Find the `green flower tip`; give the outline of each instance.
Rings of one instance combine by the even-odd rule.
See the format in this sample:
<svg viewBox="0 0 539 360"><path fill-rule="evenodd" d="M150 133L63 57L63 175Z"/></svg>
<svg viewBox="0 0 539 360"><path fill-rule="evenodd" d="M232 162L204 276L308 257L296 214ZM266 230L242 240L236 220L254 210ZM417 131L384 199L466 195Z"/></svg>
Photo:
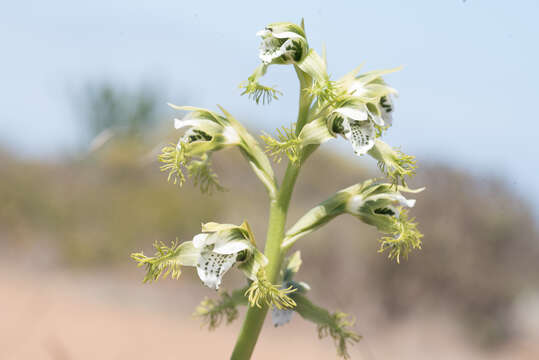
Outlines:
<svg viewBox="0 0 539 360"><path fill-rule="evenodd" d="M291 297L287 296L297 290L291 286L285 289L280 288L272 284L266 278L264 271L262 269L258 274L256 280L252 282L252 283L245 293L245 295L248 299L249 303L253 308L255 306L260 308L264 305L269 307L273 306L278 309L293 308L297 305Z"/></svg>
<svg viewBox="0 0 539 360"><path fill-rule="evenodd" d="M178 259L178 254L181 250L181 246L177 240L172 242L171 246L167 246L162 242L155 242L153 246L156 250L154 257L148 257L143 254L143 252L131 254L131 258L135 260L138 264L136 265L139 267L145 266L146 270L146 274L143 280L144 283L155 281L161 277L165 278L170 274L172 279L179 279L181 272L181 265Z"/></svg>
<svg viewBox="0 0 539 360"><path fill-rule="evenodd" d="M261 135L262 140L266 143L266 151L273 159L277 163L281 163L283 152L293 164L297 164L300 158L300 153L302 145L302 140L296 137L294 124L290 129L283 126L283 127L277 130L277 139L274 138L267 134Z"/></svg>
<svg viewBox="0 0 539 360"><path fill-rule="evenodd" d="M278 100L283 94L282 92L272 87L266 86L259 83L257 81L250 78L249 80L239 85L243 90L242 95L248 95L249 99L250 99L256 102L256 104L263 104L261 105L269 104L273 100Z"/></svg>
<svg viewBox="0 0 539 360"><path fill-rule="evenodd" d="M342 97L343 93L342 89L337 82L326 79L314 81L312 86L304 90L312 96L318 98L318 104L321 105L321 104L330 105L335 103Z"/></svg>
<svg viewBox="0 0 539 360"><path fill-rule="evenodd" d="M158 158L161 163L160 170L163 172L167 172L168 174L167 180L177 185L182 186L186 179L181 166L185 166L187 160L183 150L180 146L180 148L173 144L168 145L163 147L160 154Z"/></svg>
<svg viewBox="0 0 539 360"><path fill-rule="evenodd" d="M421 239L423 236L417 228L417 224L414 218L410 219L408 217L407 211L401 208L399 211L399 217L394 219L395 223L394 224L395 232L390 236L386 236L380 239L380 247L378 252L382 253L388 249L388 258L394 260L398 263L400 263L400 257L407 259L410 252L414 249L421 249Z"/></svg>
<svg viewBox="0 0 539 360"><path fill-rule="evenodd" d="M203 325L206 325L210 331L218 327L224 320L227 325L233 322L238 316L238 311L233 298L226 292L222 292L218 300L206 298L198 305L194 312L193 316L201 318L203 322Z"/></svg>
<svg viewBox="0 0 539 360"><path fill-rule="evenodd" d="M162 164L160 170L168 173L167 180L181 186L186 182L186 177L192 178L194 186L198 186L203 194L210 194L216 191L225 191L226 189L220 183L217 174L212 170L210 156L207 154L203 154L196 158L185 155L185 147L170 144L162 148L162 152L159 156L159 160ZM187 171L187 176L185 175L184 171Z"/></svg>
<svg viewBox="0 0 539 360"><path fill-rule="evenodd" d="M326 323L318 325L318 332L319 338L323 338L329 336L334 340L338 356L347 359L351 358L348 352L348 345L352 345L360 341L362 337L348 328L352 327L355 323L355 319L347 314L340 312L331 313L330 321Z"/></svg>
<svg viewBox="0 0 539 360"><path fill-rule="evenodd" d="M417 168L416 163L415 157L410 155L405 154L399 150L395 150L396 157L387 162L383 161L378 161L378 166L381 172L383 173L389 178L393 180L394 184L406 186L406 177L413 177Z"/></svg>
<svg viewBox="0 0 539 360"><path fill-rule="evenodd" d="M376 140L374 147L369 150L369 154L378 161L378 166L381 172L390 179L392 180L395 185L401 185L406 186L406 177L410 177L414 176L417 168L415 157L404 153L398 149L395 149L380 140Z"/></svg>

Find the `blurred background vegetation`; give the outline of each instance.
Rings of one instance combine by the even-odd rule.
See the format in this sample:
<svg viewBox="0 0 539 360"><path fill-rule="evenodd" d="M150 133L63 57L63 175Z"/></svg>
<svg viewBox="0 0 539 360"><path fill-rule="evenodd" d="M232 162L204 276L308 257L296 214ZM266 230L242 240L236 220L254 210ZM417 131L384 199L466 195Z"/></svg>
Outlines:
<svg viewBox="0 0 539 360"><path fill-rule="evenodd" d="M213 164L223 183L229 190L209 196L203 195L189 183L181 189L166 182L166 175L159 172L156 156L163 141L175 141L179 134L167 130L173 122L159 115L158 92L149 85L132 90L119 87L111 83L99 83L87 86L76 101L87 135L86 148L78 154L47 162L18 157L8 152L1 152L2 174L0 182L0 249L5 256L41 266L80 269L112 268L121 271L137 271L129 258L130 252L142 249L150 253L152 241L187 240L198 232L200 222L212 221L240 223L245 215L253 225L259 244L263 243L267 205L265 192L236 151L229 150L216 154ZM523 331L514 314L520 297L538 291L539 251L537 224L529 205L509 190L502 179L470 175L465 171L419 160L419 172L412 184L427 186L427 191L417 195L418 203L412 212L425 235L423 249L399 265L393 263L377 252L377 233L351 217L340 217L321 230L300 241L304 262L301 275L313 288L313 296L324 303L344 308L353 308L367 302L380 304L388 317L396 320L412 316L420 309L448 313L456 319L473 344L490 349L508 342ZM377 174L373 163L323 149L308 160L296 187L289 223L335 191Z"/></svg>

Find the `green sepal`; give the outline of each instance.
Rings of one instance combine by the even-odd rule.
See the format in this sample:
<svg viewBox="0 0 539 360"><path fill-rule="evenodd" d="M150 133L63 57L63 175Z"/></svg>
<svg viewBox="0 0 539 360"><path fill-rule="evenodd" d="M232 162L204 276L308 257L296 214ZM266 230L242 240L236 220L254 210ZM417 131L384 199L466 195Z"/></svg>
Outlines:
<svg viewBox="0 0 539 360"><path fill-rule="evenodd" d="M301 255L300 250L296 251L290 256L286 258L283 264L283 276L282 276L284 281L292 280L293 276L298 272L300 268L302 263Z"/></svg>
<svg viewBox="0 0 539 360"><path fill-rule="evenodd" d="M266 30L270 30L271 32L277 36L284 33L288 32L292 32L297 34L306 39L306 35L304 29L304 23L303 26L299 25L289 22L276 22L274 23L268 24L265 28Z"/></svg>
<svg viewBox="0 0 539 360"><path fill-rule="evenodd" d="M310 210L302 217L286 232L282 245L282 249L287 249L296 241L300 238L305 236L319 228L327 223L337 216L345 212L347 200L350 198L350 189L355 187L351 187L336 193L335 195Z"/></svg>
<svg viewBox="0 0 539 360"><path fill-rule="evenodd" d="M268 192L272 198L276 195L277 190L276 189L274 172L270 162L264 151L260 148L259 144L256 140L230 113L220 106L219 106L229 123L238 133L242 140L240 147L241 152L248 161L251 166L268 191Z"/></svg>
<svg viewBox="0 0 539 360"><path fill-rule="evenodd" d="M245 239L249 243L250 247L256 248L256 243L254 234L250 226L246 220L241 225L229 224L223 224L215 222L201 223L201 231L204 233L212 233L212 236L216 236L220 238L226 237L230 237L231 240L235 240L239 238Z"/></svg>
<svg viewBox="0 0 539 360"><path fill-rule="evenodd" d="M370 71L357 76L356 77L357 80L364 84L368 84L376 80L382 79L381 78L381 76L402 70L403 66L399 66L394 68L388 69Z"/></svg>
<svg viewBox="0 0 539 360"><path fill-rule="evenodd" d="M313 49L309 49L307 55L300 61L296 63L296 66L301 69L304 73L308 74L315 82L323 82L329 80L329 76L327 73L326 65L324 59L318 55L318 53Z"/></svg>
<svg viewBox="0 0 539 360"><path fill-rule="evenodd" d="M314 120L306 124L301 131L298 137L301 142L302 147L309 145L314 145L321 144L331 139L335 138L335 136L330 130L327 119L323 117L319 117Z"/></svg>

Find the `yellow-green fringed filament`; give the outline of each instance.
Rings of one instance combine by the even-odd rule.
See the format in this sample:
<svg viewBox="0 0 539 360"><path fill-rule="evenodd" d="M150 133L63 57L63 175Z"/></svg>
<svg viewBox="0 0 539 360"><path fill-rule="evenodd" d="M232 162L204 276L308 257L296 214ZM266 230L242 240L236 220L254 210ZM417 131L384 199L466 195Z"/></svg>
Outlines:
<svg viewBox="0 0 539 360"><path fill-rule="evenodd" d="M267 280L263 270L260 270L257 280L253 281L245 294L251 306L255 306L261 308L263 305L268 306L274 306L279 309L292 308L296 305L295 301L287 295L297 291L291 286L286 289L279 288Z"/></svg>

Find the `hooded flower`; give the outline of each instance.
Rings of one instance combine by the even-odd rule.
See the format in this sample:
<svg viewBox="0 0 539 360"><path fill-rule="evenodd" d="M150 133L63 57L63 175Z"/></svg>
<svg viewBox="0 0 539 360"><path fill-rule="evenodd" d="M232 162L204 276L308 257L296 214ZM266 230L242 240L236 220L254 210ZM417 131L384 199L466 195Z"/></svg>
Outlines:
<svg viewBox="0 0 539 360"><path fill-rule="evenodd" d="M358 216L363 222L377 227L377 229L385 233L391 233L398 230L395 226L398 221L400 214L402 208L412 208L416 201L413 199L406 199L393 185L372 183L366 186L360 194L354 195L347 200L346 207L346 211L351 214ZM405 191L410 191L409 189L401 188ZM420 189L413 192L422 191Z"/></svg>
<svg viewBox="0 0 539 360"><path fill-rule="evenodd" d="M241 139L238 133L228 122L226 118L209 112L196 110L189 113L182 119L174 119L174 125L176 129L180 129L187 128L184 134L179 140L177 145L179 149L184 148L186 155L193 156L200 155L209 151L214 151L230 145L236 145L240 144Z"/></svg>
<svg viewBox="0 0 539 360"><path fill-rule="evenodd" d="M168 104L173 108L190 112L182 119L175 119L175 129L187 129L180 138L177 145L164 147L160 156L160 161L165 164L161 166L161 170L169 172L169 179L173 178L181 185L186 180L183 172L186 168L190 177L199 177L212 180L215 176L208 167L209 163L209 156L214 152L230 146L237 146L272 196L275 191L274 176L271 164L256 140L232 115L220 107L223 115L201 108L186 106L179 106Z"/></svg>
<svg viewBox="0 0 539 360"><path fill-rule="evenodd" d="M382 238L381 250L390 249L390 257L398 259L400 255L406 256L411 249L420 247L420 241L421 235L412 219L408 219L406 209L415 206L415 200L405 198L401 192L418 193L424 188L415 190L393 184L383 183L377 183L372 180L368 180L363 183L354 185L338 192L328 199L312 209L301 218L286 232L282 247L285 250L289 249L298 239L316 230L341 214L346 213L356 216L365 223L375 226L381 232L390 236Z"/></svg>
<svg viewBox="0 0 539 360"><path fill-rule="evenodd" d="M375 226L379 231L387 235L380 240L380 246L379 253L389 249L388 257L399 262L401 256L406 258L411 250L415 248L421 248L421 239L423 235L419 232L413 219L409 219L406 209L415 206L415 200L411 199L406 199L401 193L401 191L412 192L420 192L424 188L413 190L391 184L381 184L371 183L366 186L361 193L353 196L349 198L346 204L346 211L351 214L356 216L365 223Z"/></svg>
<svg viewBox="0 0 539 360"><path fill-rule="evenodd" d="M205 285L213 289L217 290L221 283L223 275L235 264L239 263L241 268L250 279L254 280L259 269L267 264L267 259L259 252L254 245L254 239L248 224L245 222L240 226L225 224L209 223L202 226L203 232L195 236L192 241L195 248L200 249L200 255L197 262L197 273Z"/></svg>
<svg viewBox="0 0 539 360"><path fill-rule="evenodd" d="M262 37L262 42L260 46L259 57L264 64L287 64L300 62L307 53L308 46L304 30L299 26L292 23L274 23L269 25L263 30L259 31L256 35Z"/></svg>
<svg viewBox="0 0 539 360"><path fill-rule="evenodd" d="M157 280L162 274L165 278L171 272L173 278L179 278L181 266L193 266L197 268L197 273L205 285L213 289L217 290L221 284L223 275L235 265L251 280L255 280L257 272L267 264L267 258L257 250L252 233L248 224L245 222L240 226L225 224L211 223L203 224L201 233L195 236L192 241L187 241L180 244L174 243L169 247L159 243L154 245L157 251L154 257L148 257L141 253L133 254L132 258L136 260L140 266L145 265L147 272L145 281Z"/></svg>
<svg viewBox="0 0 539 360"><path fill-rule="evenodd" d="M378 118L371 116L367 106L359 101L354 99L349 101L345 104L332 111L330 122L332 131L336 134L340 134L351 143L354 153L359 156L368 152L374 145L376 137L375 124Z"/></svg>
<svg viewBox="0 0 539 360"><path fill-rule="evenodd" d="M394 105L392 97L397 95L397 91L388 85L383 79L381 75L389 73L398 70L399 68L394 69L373 71L362 74L353 78L346 78L342 83L347 89L350 95L357 98L367 106L367 110L370 116L376 125L383 127L388 127L392 125L392 117L394 110Z"/></svg>

